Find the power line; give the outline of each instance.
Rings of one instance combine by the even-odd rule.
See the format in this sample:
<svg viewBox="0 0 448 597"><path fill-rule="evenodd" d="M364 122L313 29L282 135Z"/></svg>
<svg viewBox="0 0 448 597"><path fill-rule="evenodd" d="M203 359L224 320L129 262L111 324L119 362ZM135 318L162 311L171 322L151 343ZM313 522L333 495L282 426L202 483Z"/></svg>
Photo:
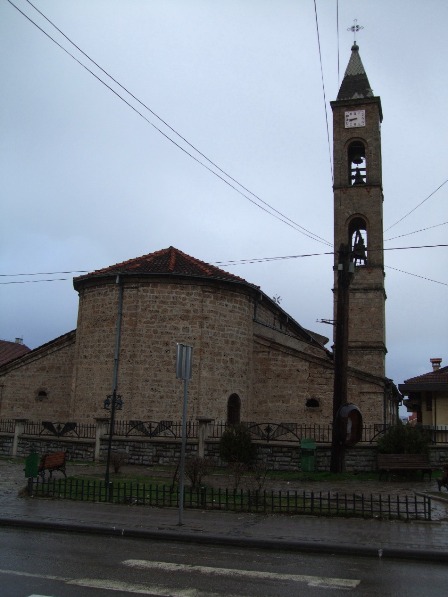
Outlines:
<svg viewBox="0 0 448 597"><path fill-rule="evenodd" d="M11 5L54 43L81 66L140 116L149 124L169 141L191 158L260 209L292 228L296 231L318 242L331 246L331 243L297 223L262 199L257 195L248 189L227 173L201 152L134 95L130 92L110 75L84 52L73 42L55 25L40 11L28 0L25 0L54 27L76 48L122 89L158 119L185 142L195 151L216 168L220 172L263 204L262 206L231 183L188 151L148 119L138 110L109 85L58 42L10 0L7 0Z"/></svg>
<svg viewBox="0 0 448 597"><path fill-rule="evenodd" d="M333 251L329 252L294 255L269 257L259 258L243 259L239 260L217 261L213 263L216 265L222 266L229 266L250 264L257 263L286 260L316 256L330 255L334 255Z"/></svg>
<svg viewBox="0 0 448 597"><path fill-rule="evenodd" d="M333 166L331 156L331 148L329 132L328 116L327 109L327 105L325 87L324 81L322 59L321 48L318 21L317 11L316 0L314 0L315 17L317 37L318 42L319 56L321 76L323 95L325 114L326 123L327 141L329 153L329 157L331 174L332 182L334 177L333 172Z"/></svg>
<svg viewBox="0 0 448 597"><path fill-rule="evenodd" d="M396 268L389 266L385 266L389 269L391 269L399 272L402 273L428 281L442 285L448 286L448 283L442 282L429 278L416 274L409 272Z"/></svg>
<svg viewBox="0 0 448 597"><path fill-rule="evenodd" d="M411 235L428 230L448 224L448 221L442 223L431 226L411 232L407 233L394 237L388 238L390 239L385 239L384 243L385 242L388 242L396 239Z"/></svg>
<svg viewBox="0 0 448 597"><path fill-rule="evenodd" d="M236 260L220 261L212 262L216 265L224 266L239 265L275 261L293 259L317 256L334 255L334 250L329 252L313 253L296 255L255 258ZM403 247L395 247L373 250L375 249L367 250L368 253L378 252L384 250L384 251L405 250L429 248L439 248L448 247L448 244L439 244L435 245L426 245Z"/></svg>
<svg viewBox="0 0 448 597"><path fill-rule="evenodd" d="M311 253L282 256L276 256L257 258L253 258L234 260L216 261L210 263L221 266L228 265L235 265L284 260L303 258L318 256L334 255L335 251L328 251L330 252ZM44 272L25 273L3 274L0 273L0 277L13 277L26 276L49 275L54 275L78 273L89 273L90 270L68 270L66 271ZM443 248L448 247L448 244L437 244L435 245L425 245L402 247L397 247L385 248L384 251L405 250L432 248ZM20 281L18 282L5 282L2 284L17 283L23 283ZM381 249L376 250L370 250L369 253L381 251ZM70 278L61 278L62 281Z"/></svg>
<svg viewBox="0 0 448 597"><path fill-rule="evenodd" d="M257 258L210 262L221 267L229 266L245 265L257 263L261 263L311 257L317 256L334 255L333 251L329 252L315 253ZM88 273L88 270L71 270L73 271L59 272L31 273L26 274L22 273L14 274L0 274L0 277L13 277L24 276L47 275L57 275L63 273ZM45 282L64 281L71 280L71 278L55 278L51 279L15 281L0 282L0 285L20 284ZM427 248L439 248L448 247L448 244L438 244L436 245L426 245L403 247L397 247L385 249L383 251L422 249ZM384 266L390 269L395 269L401 272L444 285L448 284L406 272L390 266ZM370 252L374 252L372 249Z"/></svg>
<svg viewBox="0 0 448 597"><path fill-rule="evenodd" d="M28 273L8 274L0 274L0 277L11 277L26 276L47 275L69 274L76 273L89 273L89 271L87 270L73 270L69 271L47 272Z"/></svg>
<svg viewBox="0 0 448 597"><path fill-rule="evenodd" d="M70 280L70 278L52 278L54 279L33 280L14 281L4 282L0 282L0 285L21 284L33 283L48 282L63 281Z"/></svg>
<svg viewBox="0 0 448 597"><path fill-rule="evenodd" d="M394 223L385 230L385 232L386 232L396 225L402 221L412 213L430 198L441 188L448 182L448 179L441 184L435 190L416 206L401 218Z"/></svg>

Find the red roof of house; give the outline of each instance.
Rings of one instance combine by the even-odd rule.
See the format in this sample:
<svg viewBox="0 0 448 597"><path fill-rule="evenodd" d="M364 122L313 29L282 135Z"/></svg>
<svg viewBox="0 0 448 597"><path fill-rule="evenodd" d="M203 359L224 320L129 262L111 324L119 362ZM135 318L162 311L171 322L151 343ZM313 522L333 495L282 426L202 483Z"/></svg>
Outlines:
<svg viewBox="0 0 448 597"><path fill-rule="evenodd" d="M0 366L22 356L30 351L31 349L25 345L21 343L17 342L13 342L2 340L0 340Z"/></svg>
<svg viewBox="0 0 448 597"><path fill-rule="evenodd" d="M425 383L448 383L448 366L446 366L434 371L411 378L405 381L406 384Z"/></svg>
<svg viewBox="0 0 448 597"><path fill-rule="evenodd" d="M131 275L168 275L204 278L242 283L251 285L243 279L219 268L194 258L171 246L167 248L104 268L92 272L74 279L74 284L76 289L77 283L94 277L100 277L120 274Z"/></svg>
<svg viewBox="0 0 448 597"><path fill-rule="evenodd" d="M425 390L444 391L448 391L448 366L430 372L405 380L404 384L399 384L399 389L404 393L424 391Z"/></svg>

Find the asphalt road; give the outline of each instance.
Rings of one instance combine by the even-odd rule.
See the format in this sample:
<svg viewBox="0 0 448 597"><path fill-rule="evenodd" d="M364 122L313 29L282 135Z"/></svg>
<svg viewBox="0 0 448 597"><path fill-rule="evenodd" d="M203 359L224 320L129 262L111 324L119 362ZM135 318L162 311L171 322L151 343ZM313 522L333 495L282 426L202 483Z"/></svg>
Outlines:
<svg viewBox="0 0 448 597"><path fill-rule="evenodd" d="M307 596L312 597L330 592L332 596L352 594L367 597L383 597L404 594L408 597L421 596L429 597L447 595L448 569L444 564L363 558L310 555L262 550L145 541L139 540L13 529L0 529L0 593L2 597L31 597L115 596L144 595L181 597L258 596L274 597Z"/></svg>

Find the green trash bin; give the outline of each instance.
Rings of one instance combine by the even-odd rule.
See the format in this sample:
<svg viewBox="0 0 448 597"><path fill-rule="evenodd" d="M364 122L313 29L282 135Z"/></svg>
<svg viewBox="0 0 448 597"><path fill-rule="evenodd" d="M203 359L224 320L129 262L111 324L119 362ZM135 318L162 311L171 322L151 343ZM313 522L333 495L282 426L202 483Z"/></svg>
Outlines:
<svg viewBox="0 0 448 597"><path fill-rule="evenodd" d="M311 472L315 471L315 460L316 442L312 439L306 439L306 438L301 441L301 468L302 472Z"/></svg>

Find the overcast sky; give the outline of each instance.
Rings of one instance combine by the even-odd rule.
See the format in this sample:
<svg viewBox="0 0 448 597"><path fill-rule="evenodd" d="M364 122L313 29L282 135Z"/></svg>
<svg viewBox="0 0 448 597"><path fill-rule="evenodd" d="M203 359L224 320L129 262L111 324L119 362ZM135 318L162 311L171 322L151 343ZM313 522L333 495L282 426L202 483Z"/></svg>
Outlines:
<svg viewBox="0 0 448 597"><path fill-rule="evenodd" d="M448 182L430 197L447 179L448 3L444 0L339 0L339 32L336 0L316 0L326 104L323 93L314 0L35 0L34 5L79 47L129 91L228 174L282 214L332 244L333 238L333 193L325 105L332 139L332 116L329 101L334 100L350 56L353 34L347 31L355 19L364 27L357 36L361 57L374 93L381 97L384 118L382 132L385 248L447 244ZM19 336L32 349L76 327L78 297L71 282L76 273L50 275L46 272L90 271L171 246L215 265L233 260L322 253L323 255L223 267L259 286L268 296L281 296L281 306L304 327L330 337L333 328L316 320L332 318L332 259L328 245L312 239L266 213L180 150L19 13L7 0L0 0L1 141L0 338L10 341ZM431 369L429 358L440 357L448 365L448 251L446 247L386 251L387 375L397 383ZM217 170L93 65L24 0L10 0L180 146Z"/></svg>

